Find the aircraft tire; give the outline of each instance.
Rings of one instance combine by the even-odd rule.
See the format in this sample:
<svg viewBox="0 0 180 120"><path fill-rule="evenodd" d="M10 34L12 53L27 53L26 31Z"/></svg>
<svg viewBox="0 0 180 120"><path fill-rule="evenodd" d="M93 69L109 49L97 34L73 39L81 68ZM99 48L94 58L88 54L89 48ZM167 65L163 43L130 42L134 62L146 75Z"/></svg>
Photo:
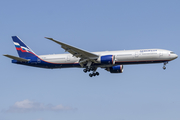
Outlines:
<svg viewBox="0 0 180 120"><path fill-rule="evenodd" d="M164 65L163 67L164 71L166 68Z"/></svg>
<svg viewBox="0 0 180 120"><path fill-rule="evenodd" d="M88 67L87 71L90 72L90 69Z"/></svg>
<svg viewBox="0 0 180 120"><path fill-rule="evenodd" d="M96 73L93 73L93 76L96 76Z"/></svg>
<svg viewBox="0 0 180 120"><path fill-rule="evenodd" d="M92 77L93 76L90 72L89 76Z"/></svg>
<svg viewBox="0 0 180 120"><path fill-rule="evenodd" d="M86 73L87 71L87 69L82 70Z"/></svg>

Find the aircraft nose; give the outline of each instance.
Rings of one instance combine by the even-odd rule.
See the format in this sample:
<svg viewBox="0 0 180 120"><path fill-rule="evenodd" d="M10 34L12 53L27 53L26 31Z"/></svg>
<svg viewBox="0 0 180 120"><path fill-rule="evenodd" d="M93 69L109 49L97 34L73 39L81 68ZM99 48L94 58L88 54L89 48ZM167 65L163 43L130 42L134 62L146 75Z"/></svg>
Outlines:
<svg viewBox="0 0 180 120"><path fill-rule="evenodd" d="M175 54L175 59L179 57L177 56L179 55Z"/></svg>

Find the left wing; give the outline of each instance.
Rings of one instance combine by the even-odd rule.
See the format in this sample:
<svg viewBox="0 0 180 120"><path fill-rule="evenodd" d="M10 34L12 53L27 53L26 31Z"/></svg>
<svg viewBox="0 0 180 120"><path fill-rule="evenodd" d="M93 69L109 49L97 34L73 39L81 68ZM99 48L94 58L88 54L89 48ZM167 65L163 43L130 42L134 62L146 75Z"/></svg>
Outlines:
<svg viewBox="0 0 180 120"><path fill-rule="evenodd" d="M89 59L90 61L94 61L95 63L95 60L99 58L99 56L90 52L88 52L86 51L72 46L58 41L53 39L54 38L50 38L46 37L45 38L55 42L60 45L61 45L61 46L64 50L69 52L70 53L74 56L84 59Z"/></svg>

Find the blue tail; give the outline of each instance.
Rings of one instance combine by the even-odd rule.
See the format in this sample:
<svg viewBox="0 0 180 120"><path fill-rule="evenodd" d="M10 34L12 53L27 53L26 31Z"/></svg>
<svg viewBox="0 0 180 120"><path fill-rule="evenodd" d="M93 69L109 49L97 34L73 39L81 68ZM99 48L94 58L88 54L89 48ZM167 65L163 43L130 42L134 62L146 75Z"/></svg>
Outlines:
<svg viewBox="0 0 180 120"><path fill-rule="evenodd" d="M26 45L25 44L20 38L16 36L12 36L12 38L14 42L16 49L19 55L19 57L23 58L32 57L38 56Z"/></svg>

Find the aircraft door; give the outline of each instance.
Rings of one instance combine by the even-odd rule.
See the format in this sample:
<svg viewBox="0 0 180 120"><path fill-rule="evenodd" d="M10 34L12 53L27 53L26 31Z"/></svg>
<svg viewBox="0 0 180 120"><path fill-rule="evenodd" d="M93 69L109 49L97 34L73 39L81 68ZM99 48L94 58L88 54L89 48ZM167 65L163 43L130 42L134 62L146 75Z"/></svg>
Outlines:
<svg viewBox="0 0 180 120"><path fill-rule="evenodd" d="M163 53L161 51L159 54L159 57L162 57L163 55Z"/></svg>
<svg viewBox="0 0 180 120"><path fill-rule="evenodd" d="M135 52L134 57L134 58L137 62L139 59L140 52L139 54L139 52Z"/></svg>
<svg viewBox="0 0 180 120"><path fill-rule="evenodd" d="M138 52L135 53L135 58L138 58L140 53Z"/></svg>
<svg viewBox="0 0 180 120"><path fill-rule="evenodd" d="M70 61L70 55L67 56L67 61Z"/></svg>

